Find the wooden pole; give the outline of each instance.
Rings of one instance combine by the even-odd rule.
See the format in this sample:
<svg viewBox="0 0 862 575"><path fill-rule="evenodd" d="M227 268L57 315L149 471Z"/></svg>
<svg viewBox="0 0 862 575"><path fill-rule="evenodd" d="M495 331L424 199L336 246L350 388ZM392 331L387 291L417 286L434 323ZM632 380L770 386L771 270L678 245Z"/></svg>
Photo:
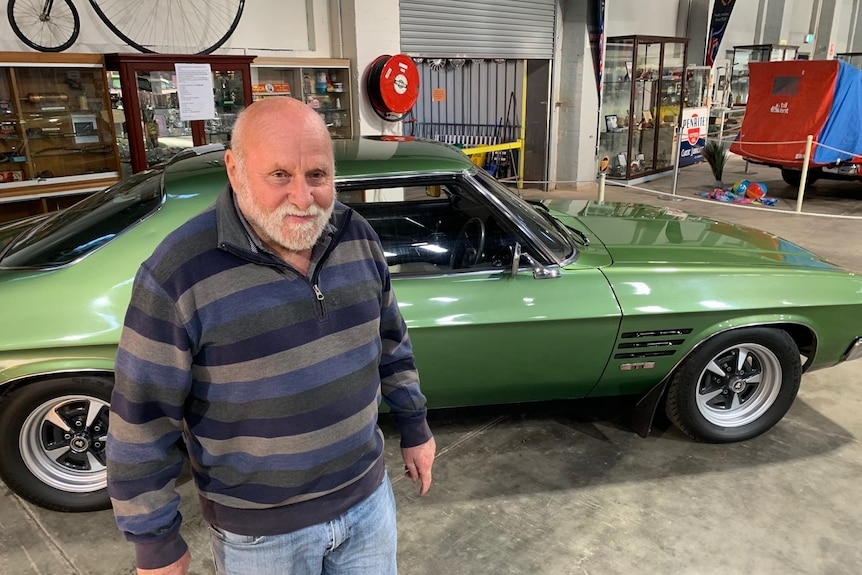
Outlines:
<svg viewBox="0 0 862 575"><path fill-rule="evenodd" d="M802 170L800 180L799 188L797 196L796 208L796 212L801 212L803 203L804 191L807 181L808 170L813 140L813 135L808 135L806 139Z"/></svg>

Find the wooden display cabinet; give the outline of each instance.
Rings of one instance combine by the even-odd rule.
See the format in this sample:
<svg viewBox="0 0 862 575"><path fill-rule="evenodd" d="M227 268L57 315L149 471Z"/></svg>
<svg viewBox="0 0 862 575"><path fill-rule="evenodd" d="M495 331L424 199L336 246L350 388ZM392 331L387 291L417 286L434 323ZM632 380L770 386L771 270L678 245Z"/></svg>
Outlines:
<svg viewBox="0 0 862 575"><path fill-rule="evenodd" d="M255 56L198 54L194 55L160 54L110 54L105 56L106 67L110 75L118 79L119 85L115 99L118 145L121 151L124 171L134 173L166 161L184 148L211 143L229 144L233 123L237 115L252 99L249 65ZM187 121L181 117L177 98L169 97L167 92L177 93L179 87L175 77L176 63L197 64L208 64L212 74L215 119Z"/></svg>
<svg viewBox="0 0 862 575"><path fill-rule="evenodd" d="M111 109L102 57L88 54L56 55L17 53L0 53L0 177L1 221L65 207L87 194L119 181L119 161L110 113Z"/></svg>

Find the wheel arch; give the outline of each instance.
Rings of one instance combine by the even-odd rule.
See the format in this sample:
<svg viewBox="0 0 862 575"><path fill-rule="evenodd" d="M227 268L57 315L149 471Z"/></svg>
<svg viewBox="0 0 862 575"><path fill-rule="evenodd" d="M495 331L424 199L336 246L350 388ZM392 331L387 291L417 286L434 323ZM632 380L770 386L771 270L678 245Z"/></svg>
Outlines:
<svg viewBox="0 0 862 575"><path fill-rule="evenodd" d="M114 369L95 369L88 367L89 368L48 370L35 373L31 372L5 381L0 386L0 404L7 397L15 391L27 386L43 382L66 378L79 378L94 377L110 379L113 383L114 375Z"/></svg>
<svg viewBox="0 0 862 575"><path fill-rule="evenodd" d="M667 398L668 385L673 376L683 363L705 344L714 338L724 334L746 328L763 327L778 329L785 332L792 338L800 352L805 358L802 368L803 374L810 367L816 354L818 338L815 329L801 322L782 320L766 321L760 321L736 324L717 331L700 340L685 353L674 365L663 379L651 388L638 399L632 417L632 428L642 437L646 437L650 434L658 408L664 405Z"/></svg>

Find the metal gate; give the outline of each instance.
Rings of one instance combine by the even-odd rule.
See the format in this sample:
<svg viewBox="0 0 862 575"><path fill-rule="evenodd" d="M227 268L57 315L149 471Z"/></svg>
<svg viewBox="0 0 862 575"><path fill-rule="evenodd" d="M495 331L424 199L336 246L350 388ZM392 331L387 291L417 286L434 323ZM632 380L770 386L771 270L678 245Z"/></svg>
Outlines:
<svg viewBox="0 0 862 575"><path fill-rule="evenodd" d="M434 139L459 146L472 155L477 164L482 165L502 178L516 177L523 143L521 118L524 75L524 60L443 58L414 58L420 71L420 96L409 119L405 123L405 134ZM489 150L481 149L490 146L495 148Z"/></svg>

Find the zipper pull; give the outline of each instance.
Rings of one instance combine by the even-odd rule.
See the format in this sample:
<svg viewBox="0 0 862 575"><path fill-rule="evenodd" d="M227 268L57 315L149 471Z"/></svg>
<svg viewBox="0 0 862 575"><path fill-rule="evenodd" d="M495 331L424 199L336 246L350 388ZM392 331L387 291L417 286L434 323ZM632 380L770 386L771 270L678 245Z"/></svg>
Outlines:
<svg viewBox="0 0 862 575"><path fill-rule="evenodd" d="M312 286L312 287L315 293L316 297L318 301L322 301L324 300L324 296L316 284Z"/></svg>

